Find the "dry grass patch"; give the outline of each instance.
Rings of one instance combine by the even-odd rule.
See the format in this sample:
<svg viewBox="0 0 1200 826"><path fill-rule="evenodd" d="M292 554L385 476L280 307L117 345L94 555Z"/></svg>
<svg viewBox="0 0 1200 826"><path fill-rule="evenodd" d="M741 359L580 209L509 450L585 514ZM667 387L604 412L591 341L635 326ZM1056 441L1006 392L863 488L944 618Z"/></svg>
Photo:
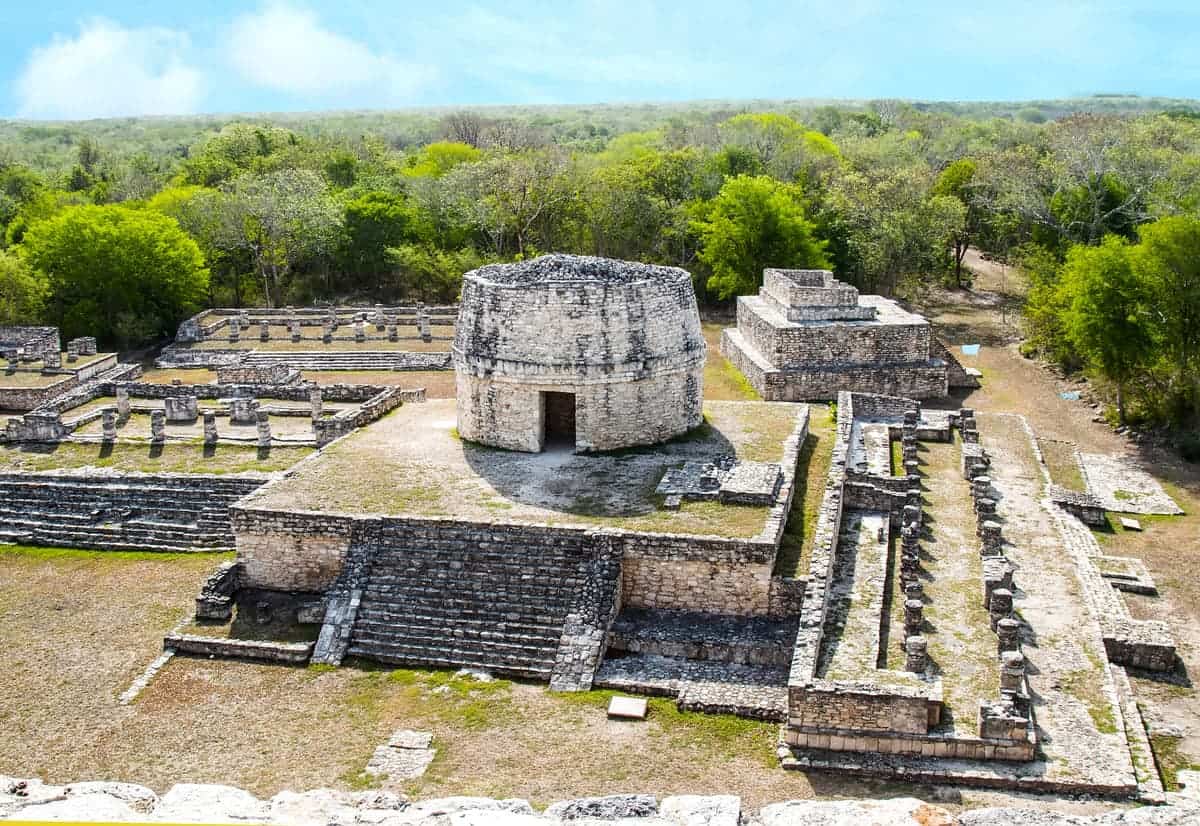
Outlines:
<svg viewBox="0 0 1200 826"><path fill-rule="evenodd" d="M1037 442L1054 484L1070 490L1086 491L1086 486L1079 463L1075 444L1063 441L1039 437Z"/></svg>
<svg viewBox="0 0 1200 826"><path fill-rule="evenodd" d="M216 371L208 368L162 368L148 367L143 369L142 377L137 381L144 383L159 384L170 384L177 380L186 385L190 385L214 383L218 377Z"/></svg>

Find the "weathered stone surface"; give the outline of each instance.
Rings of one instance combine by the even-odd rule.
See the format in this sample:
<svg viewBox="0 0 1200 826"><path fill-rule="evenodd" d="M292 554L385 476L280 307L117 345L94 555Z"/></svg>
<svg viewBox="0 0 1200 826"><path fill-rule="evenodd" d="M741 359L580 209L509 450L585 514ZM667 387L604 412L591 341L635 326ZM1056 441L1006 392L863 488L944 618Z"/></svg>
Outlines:
<svg viewBox="0 0 1200 826"><path fill-rule="evenodd" d="M458 430L462 438L508 449L537 452L556 431L572 439L576 451L608 450L660 442L700 425L705 347L691 278L685 270L594 257L553 255L513 264L486 266L465 274L453 353L457 380Z"/></svg>
<svg viewBox="0 0 1200 826"><path fill-rule="evenodd" d="M628 818L650 817L658 812L657 800L653 795L635 794L621 794L564 801L550 805L544 812L546 818L564 821L576 821L588 819L609 820Z"/></svg>
<svg viewBox="0 0 1200 826"><path fill-rule="evenodd" d="M741 799L734 795L713 795L709 796L691 795L681 795L665 798L659 809L659 814L662 819L676 826L738 826L741 814Z"/></svg>
<svg viewBox="0 0 1200 826"><path fill-rule="evenodd" d="M269 805L245 790L223 785L195 784L176 784L162 796L160 803L153 812L154 819L180 823L192 822L203 823L216 823L265 820L269 813Z"/></svg>
<svg viewBox="0 0 1200 826"><path fill-rule="evenodd" d="M813 802L809 801L793 801L765 806L760 813L761 826L955 826L956 821L952 815L941 808L913 798L896 798L887 800Z"/></svg>
<svg viewBox="0 0 1200 826"><path fill-rule="evenodd" d="M100 792L79 794L70 794L61 799L50 800L21 807L6 818L39 821L123 822L143 820L145 816L142 812L131 807L117 797Z"/></svg>

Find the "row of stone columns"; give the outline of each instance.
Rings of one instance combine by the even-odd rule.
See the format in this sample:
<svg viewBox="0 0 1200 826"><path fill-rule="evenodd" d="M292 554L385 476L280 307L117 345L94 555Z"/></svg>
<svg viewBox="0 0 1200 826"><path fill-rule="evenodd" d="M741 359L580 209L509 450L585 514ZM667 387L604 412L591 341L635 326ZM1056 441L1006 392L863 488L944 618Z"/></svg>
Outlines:
<svg viewBox="0 0 1200 826"><path fill-rule="evenodd" d="M990 464L987 454L980 445L980 437L974 411L968 407L959 411L959 427L964 449L964 472L970 484L982 560L984 606L988 612L990 626L997 636L997 654L1000 661L1000 703L986 703L982 706L979 723L981 736L997 736L988 726L998 725L1000 730L1012 736L1022 720L1028 720L1027 696L1025 690L1025 659L1021 651L1021 623L1014 614L1013 568L1003 552L1002 526L997 517L997 503L988 471Z"/></svg>
<svg viewBox="0 0 1200 826"><path fill-rule="evenodd" d="M377 331L386 331L388 340L394 342L399 340L398 323L382 312L381 305L376 305L377 308L373 318ZM431 316L425 312L422 305L418 305L417 327L419 336L427 342L432 340L431 323ZM229 320L229 343L239 343L243 329L248 329L250 322L248 318L235 316ZM341 324L338 317L331 311L324 322L322 332L322 341L327 344L331 343L334 334ZM367 313L362 313L354 319L354 336L357 343L365 343L367 336ZM295 319L289 319L287 323L289 338L294 343L302 340L301 323ZM271 338L269 320L264 319L259 321L259 340L266 343Z"/></svg>
<svg viewBox="0 0 1200 826"><path fill-rule="evenodd" d="M920 536L923 523L921 488L913 487L906 491L901 520L901 539L900 584L904 597L905 670L914 673L924 673L928 665L927 640L922 633L924 621L923 612L924 608L923 587L920 580ZM902 429L902 444L905 475L911 478L919 476L916 429L920 413L915 410L905 410Z"/></svg>

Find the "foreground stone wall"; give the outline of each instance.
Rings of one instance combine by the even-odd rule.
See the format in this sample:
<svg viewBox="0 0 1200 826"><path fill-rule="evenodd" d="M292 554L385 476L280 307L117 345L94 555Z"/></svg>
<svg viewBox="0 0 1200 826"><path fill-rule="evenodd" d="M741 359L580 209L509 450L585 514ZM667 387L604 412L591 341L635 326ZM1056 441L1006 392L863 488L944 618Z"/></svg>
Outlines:
<svg viewBox="0 0 1200 826"><path fill-rule="evenodd" d="M48 785L36 778L22 779L0 776L0 816L35 821L61 820L127 822L235 822L281 824L371 823L386 826L559 826L575 823L617 822L625 826L1011 826L1016 823L1043 826L1188 826L1200 819L1200 800L1171 794L1168 805L1114 810L1102 814L1084 815L1055 811L1030 803L1021 808L983 808L953 814L935 805L910 797L832 801L798 800L769 804L756 811L744 808L736 795L684 795L659 798L651 794L624 794L559 801L538 812L526 800L467 797L415 800L385 790L350 792L321 789L303 792L283 791L269 799L260 799L241 789L225 785L176 784L160 796L150 788L130 783L93 781L60 785Z"/></svg>

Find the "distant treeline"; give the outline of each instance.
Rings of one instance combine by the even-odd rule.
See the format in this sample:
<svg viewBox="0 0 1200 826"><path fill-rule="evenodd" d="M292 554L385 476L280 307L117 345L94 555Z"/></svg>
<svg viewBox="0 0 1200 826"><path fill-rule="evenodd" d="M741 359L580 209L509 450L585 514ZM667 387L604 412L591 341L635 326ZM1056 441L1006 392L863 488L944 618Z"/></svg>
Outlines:
<svg viewBox="0 0 1200 826"><path fill-rule="evenodd" d="M1192 101L1105 95L1080 100L1010 103L759 101L111 120L80 123L0 123L0 323L45 320L71 334L98 333L109 345L132 346L168 335L180 318L203 305L298 304L321 300L453 300L465 269L558 250L655 262L688 268L703 301L722 302L756 290L763 266L828 267L868 292L913 292L935 282L960 287L970 278L960 265L969 245L1024 265L1034 281L1028 309L1032 350L1091 372L1111 387L1120 414L1193 426L1199 403L1200 350L1178 336L1200 301L1189 280L1200 259L1200 122Z"/></svg>

